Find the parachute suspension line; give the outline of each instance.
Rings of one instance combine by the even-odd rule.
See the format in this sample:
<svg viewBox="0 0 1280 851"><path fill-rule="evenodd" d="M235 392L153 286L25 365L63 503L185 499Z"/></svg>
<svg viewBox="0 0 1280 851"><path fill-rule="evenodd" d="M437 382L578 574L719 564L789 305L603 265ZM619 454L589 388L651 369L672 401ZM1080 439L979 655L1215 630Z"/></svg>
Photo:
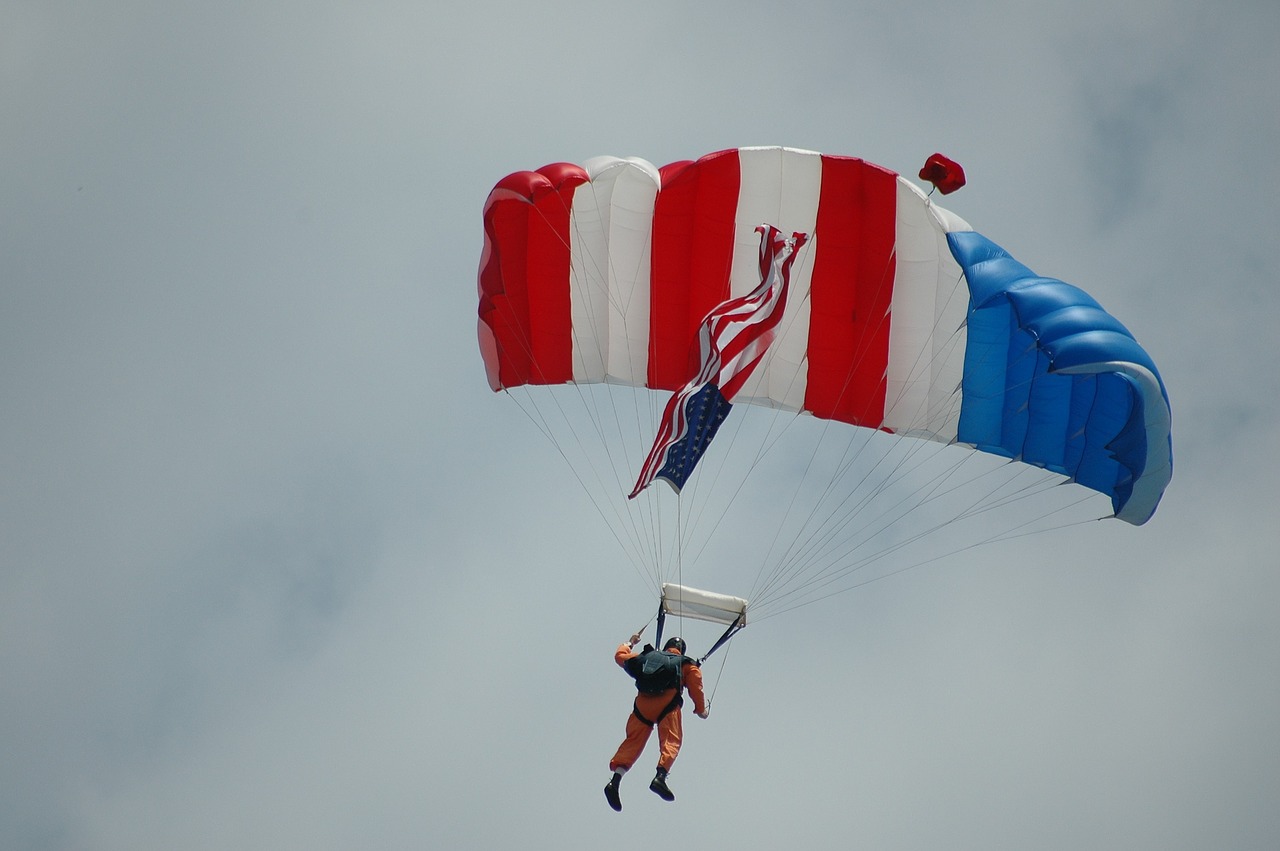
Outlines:
<svg viewBox="0 0 1280 851"><path fill-rule="evenodd" d="M1071 486L1071 482L1064 480L1055 480L1044 476L1040 480L1031 482L1015 490L1005 489L1004 483L960 515L956 520L966 520L987 512L1000 509L1016 502L1061 488ZM1072 501L1031 517L1004 531L993 533L986 541L1001 541L1024 537L1030 534L1078 525L1112 516L1108 514L1094 515L1084 520L1062 522L1028 531L1019 531L1059 514L1063 514L1081 505L1097 500L1099 495L1087 489L1082 489L1080 495ZM1011 480L1024 476L1033 476L1042 471L1016 464L1011 460L1005 465L1016 470Z"/></svg>
<svg viewBox="0 0 1280 851"><path fill-rule="evenodd" d="M677 584L684 585L683 571L684 563L684 530L683 526L685 521L684 508L685 501L681 499L678 493L676 498L677 508L676 562Z"/></svg>
<svg viewBox="0 0 1280 851"><path fill-rule="evenodd" d="M935 457L942 448L934 445L932 451L925 451L926 442L906 441L913 448L907 451L880 484L867 491L866 482L890 454L883 455L838 504L824 514L820 507L831 498L835 486L857 460L871 439L869 434L855 451L852 441L847 445L843 460L832 468L833 473L805 524L811 530L806 538L803 528L775 566L770 580L761 586L766 595L794 580L797 575L812 568L822 560L834 558L836 536L847 529L850 521L873 503L873 499L893 484L916 452L924 452L925 459ZM958 274L940 308L935 307L933 333L925 338L926 344L918 351L898 396L887 401L888 407L896 404L911 384L929 373L934 363L951 355L963 326L952 329L946 335L946 343L930 350L927 343L938 335L940 321L961 290L964 275ZM844 541L849 542L856 535L864 535L868 542L905 518L912 508L908 507L895 517L881 511L879 528L867 534L874 520L864 524L853 534L846 533ZM928 415L927 399L921 398L909 419L918 421ZM932 497L924 495L927 482L917 492L917 506L927 503ZM850 497L861 491L864 496L850 507ZM830 563L818 576L838 568L837 563ZM856 544L845 550L845 558L861 545ZM905 438L898 434L894 444L901 444ZM888 262L881 279L888 278ZM888 318L887 314L881 318L881 327ZM841 515L838 524L831 521ZM757 605L762 599L756 595Z"/></svg>
<svg viewBox="0 0 1280 851"><path fill-rule="evenodd" d="M980 541L944 552L852 585L842 586L819 596L812 596L813 590L827 587L870 564L911 544L960 519L968 519L1005 503L1009 500L1003 497L992 504L987 502L991 496L1002 493L1007 483L1001 480L986 493L975 497L973 504L956 518L937 523L904 540L864 556L856 562L849 563L839 569L814 576L809 581L768 602L772 604L789 597L798 600L780 610L771 609L762 619L794 609L869 583L982 545L1103 519L1095 516L1087 520L1067 521L1046 527L1026 528L1034 524L1038 524L1055 514L1065 512L1081 504L1095 499L1096 495L1087 493L1071 503L1033 517L1009 530L997 530ZM1033 488L1047 490L1060 487L1064 482L1048 481L1039 485L1035 484L1024 487L1023 491ZM994 473L987 471L974 478L952 487L953 491ZM1036 473L1034 468L1015 469L1014 477ZM1011 460L996 470L1017 467ZM1019 529L1027 530L1014 535ZM975 456L967 455L965 461Z"/></svg>
<svg viewBox="0 0 1280 851"><path fill-rule="evenodd" d="M815 524L813 522L821 505L831 490L839 473L828 479L826 487L784 552L778 558L772 571L762 585L759 571L752 593L752 599L759 600L767 597L771 588L787 579L786 567L806 529L813 525L817 526L811 536L822 526L822 520ZM824 425L806 464L804 471L798 478L782 520L777 529L761 565L761 571L771 562L785 525L795 508L796 503L805 482L809 477L821 448L821 443L827 432L827 426ZM845 450L846 458L850 447L859 435L854 435ZM863 445L871 434L868 432Z"/></svg>
<svg viewBox="0 0 1280 851"><path fill-rule="evenodd" d="M839 462L832 466L832 473L804 523L785 553L780 557L769 582L760 591L765 594L772 588L788 581L816 560L822 553L821 546L832 538L894 481L893 476L900 471L906 460L900 461L882 480L880 484L867 488L865 484L890 455L887 451L874 463L834 506L828 509L822 509L833 495L835 485L843 479L865 450L873 435L872 431L865 431L860 441L852 436ZM829 426L824 425L820 440L825 440L829 433ZM847 504L859 493L860 497L850 509ZM822 446L817 443L813 455L815 459ZM839 517L843 508L843 517L837 525L832 520ZM912 451L921 451L918 443Z"/></svg>
<svg viewBox="0 0 1280 851"><path fill-rule="evenodd" d="M642 573L641 562L652 560L644 557L646 550L644 539L632 516L621 511L615 501L607 497L613 490L605 482L595 455L585 450L592 449L604 452L615 486L619 479L619 464L611 448L613 442L604 433L598 407L589 400L589 392L576 382L570 382L581 406L596 432L597 440L589 447L561 402L558 391L562 385L552 385L540 374L537 383L547 386L551 401L539 405L530 395L528 407L520 403L521 408L548 438L564 460L624 551ZM548 413L554 409L572 439L570 443L581 450L576 457L570 457L562 430L551 425ZM529 340L521 340L524 352L535 364ZM551 226L547 230L556 235L567 252L571 247ZM546 215L537 205L532 205L544 222L550 225ZM630 546L623 539L623 531L630 540ZM589 468L590 475L583 474L583 466ZM589 310L592 300L584 299ZM536 418L530 411L530 407L538 412ZM611 521L605 505L614 516ZM650 568L651 579L657 577ZM588 478L597 482L593 487ZM647 551L654 550L651 542ZM515 398L507 387L509 397Z"/></svg>
<svg viewBox="0 0 1280 851"><path fill-rule="evenodd" d="M1044 528L1026 528L1046 518L1032 518L1014 529L993 536L982 543L1001 542L1027 537L1049 531L1054 531L1081 525L1090 524L1106 519L1114 517L1114 514L1105 514L1091 518L1066 522ZM1055 511L1061 512L1094 499L1094 494L1085 493L1080 498L1069 505Z"/></svg>
<svg viewBox="0 0 1280 851"><path fill-rule="evenodd" d="M793 563L787 574L793 575L807 564L811 565L823 557L832 558L834 537L846 527L853 516L871 504L871 500L894 482L899 470L905 469L914 452L923 452L925 446L933 446L932 451L926 453L926 458L935 457L944 448L923 442L908 441L908 445L914 444L915 448L907 452L898 463L892 475L886 478L851 509L846 509L841 523L825 527L829 530L819 538L813 536L790 557L799 560ZM880 512L880 527L866 535L866 531L875 520L865 523L855 534L864 535L868 542L904 519L914 507L922 506L935 498L943 480L935 478L931 487L928 481L915 492L915 502L893 516L888 510ZM962 325L946 335L947 342L928 353L923 349L917 353L909 374L908 383L903 385L904 392L909 383L925 373L938 359L948 357L956 344ZM928 339L934 339L941 330L938 325L941 317L947 314L947 308L960 291L963 275L958 275L940 310L935 309L934 333ZM846 565L847 570L839 570L839 562L833 561L817 577L834 572L839 576L861 567L891 550L863 558L857 565ZM923 398L918 404L910 419L915 420L928 414ZM837 465L838 472L833 479L843 475L848 465ZM861 545L852 545L845 550L845 558ZM857 488L861 490L866 478L874 471L869 471ZM802 558L806 546L811 551L809 556ZM825 519L816 525L820 529L829 521ZM844 539L847 543L855 537L847 533ZM916 535L902 545L918 539L924 535ZM899 435L894 443L901 443L904 438ZM827 516L835 517L839 507ZM908 499L910 495L899 501L899 506ZM841 503L842 507L849 501L847 497ZM941 528L949 523L942 523L934 528ZM823 494L823 501L827 498L829 491ZM958 394L953 394L953 400L958 399Z"/></svg>
<svg viewBox="0 0 1280 851"><path fill-rule="evenodd" d="M684 525L683 501L677 496L674 540L663 528L665 524L660 494L647 490L638 500L626 500L629 514L639 519L640 524L649 530L655 585L660 591L663 576L669 575L671 562L674 558L676 575L682 579ZM617 478L619 492L626 494L641 464L644 449L652 438L654 424L659 421L663 394L638 389L630 391L629 424L624 430L622 418L617 415L616 393L609 396L614 402L618 438L617 443L625 449L636 448L642 453L637 457L628 458ZM615 287L608 287L610 306L625 327L629 324L631 300L648 292L648 286L632 288L628 303L622 303L616 296ZM632 267L623 274L615 267L615 256L611 253L607 256L609 280L637 280L643 255L636 253ZM628 361L628 372L633 376L641 373L645 365ZM653 219L647 219L648 238L652 239ZM648 403L641 406L639 399L642 393ZM630 359L631 347L623 347Z"/></svg>
<svg viewBox="0 0 1280 851"><path fill-rule="evenodd" d="M761 577L773 554L778 537L768 551L757 575L757 586L764 593L791 572L786 569L788 558L806 529L811 527L819 507L829 496L844 469L853 463L848 454L853 445L852 439L846 446L845 458L847 462L843 462L834 469L814 507L803 522L797 534L761 586ZM830 427L830 421L826 421L821 429L819 439L815 442L805 473L801 478L779 530L779 535L793 509L795 498L813 466ZM849 371L837 400L842 399L849 388L849 382L857 372L869 349L865 344L867 329L856 342L854 350L860 353ZM896 260L896 246L886 258L875 286L876 291L873 298L877 299L891 283L890 273ZM874 331L878 334L882 332L884 324L890 320L887 310L878 320ZM869 441L868 437L854 454L854 458L858 457ZM816 534L816 528L810 534Z"/></svg>
<svg viewBox="0 0 1280 851"><path fill-rule="evenodd" d="M708 528L702 519L710 509L712 503L698 497L701 490L709 490L713 493L722 493L717 483L728 468L725 459L734 457L732 450L742 429L743 417L731 417L732 426L725 428L716 443L726 451L713 453L719 464L710 466L706 457L677 497L677 539L670 543L675 552L667 552L663 559L674 558L677 562L676 570L681 572L687 549L697 557L711 540L749 473L750 467L738 481L719 517ZM647 516L654 519L654 527L660 525L661 506L655 489L647 489L635 499L636 505L642 505ZM659 405L661 394L650 394L649 416L638 430L646 440L651 439L652 424L659 420ZM732 265L732 257L726 257L723 272L727 281ZM689 511L685 513L683 496L689 496ZM668 541L667 537L660 533L655 536L660 541ZM659 568L659 575L668 575L667 569ZM701 544L695 545L694 534L699 536ZM655 549L663 548L655 543Z"/></svg>
<svg viewBox="0 0 1280 851"><path fill-rule="evenodd" d="M856 583L833 590L819 596L802 599L782 608L772 608L764 614L757 614L753 622L757 623L841 594L971 550L975 550L994 543L998 543L1038 534L1097 522L1108 517L1104 515L1087 519L1065 522L1045 528L1034 528L1013 534L1013 530L994 533L986 538L883 573L874 575ZM1086 494L1069 505L1056 510L1050 514L1066 510L1095 498L1094 494ZM1015 529L1024 528L1045 518L1030 519Z"/></svg>
<svg viewBox="0 0 1280 851"><path fill-rule="evenodd" d="M814 507L778 563L765 587L766 591L784 572L785 565L807 527L812 526L819 507L828 499L836 483L869 443L869 435L849 457L854 445L853 439L846 445L844 456L832 471ZM857 373L864 358L869 349L865 344L866 329L855 345L855 351L861 352L847 375L838 399L843 399L853 375ZM890 285L890 272L896 258L896 246L886 258L878 279L873 300L878 300L884 289ZM806 468L806 476L814 463L830 429L830 421L825 421ZM881 332L885 323L889 321L889 312L885 311L878 320L875 330L877 334Z"/></svg>
<svg viewBox="0 0 1280 851"><path fill-rule="evenodd" d="M866 481L892 456L892 452L884 453L873 467L867 470L854 489L817 525L821 529L825 523L829 531L807 542L814 554L809 561L818 557L841 530L846 529L853 518L878 501L881 494L901 481L900 477L915 471L947 449L939 444L907 439L906 435L898 434L893 437L895 447L907 447L879 483L866 490ZM905 518L910 511L933 500L949 474L926 481L857 529L855 535L865 534L879 521L879 526L865 536L865 540L869 541ZM926 359L923 351L918 352L911 371L912 375L919 375L921 362L927 367L948 351L958 337L959 327L948 335L948 342ZM849 459L837 467L832 482L843 476L855 459ZM864 495L851 508L847 507L850 498L859 491ZM915 420L927 412L921 410L923 399L910 419ZM843 514L838 524L830 523L842 510ZM894 510L905 504L906 508L895 514ZM953 298L956 290L954 286L948 299ZM823 495L824 502L829 494L829 489ZM958 399L958 394L952 394L952 400ZM912 460L918 456L919 460L913 464ZM846 535L846 542L854 535ZM967 456L961 456L961 464ZM804 552L798 551L797 558Z"/></svg>
<svg viewBox="0 0 1280 851"><path fill-rule="evenodd" d="M507 396L516 402L517 406L543 434L561 456L606 525L639 574L644 577L647 571L644 560L638 556L643 549L634 537L629 546L619 533L619 527L627 528L627 524L611 522L604 506L611 504L601 500L596 491L585 480L579 466L568 454L546 419L545 412L535 404L526 407L510 389L506 389ZM653 579L652 571L648 571L649 578ZM615 518L617 509L614 504Z"/></svg>
<svg viewBox="0 0 1280 851"><path fill-rule="evenodd" d="M822 522L826 523L838 516L841 510L856 493L863 493L851 510L846 510L836 531L844 526L871 506L880 495L900 481L899 477L914 472L944 451L945 447L938 444L921 441L906 441L898 437L893 440L891 448L882 455L871 468L867 470L854 488L837 504ZM895 450L901 450L901 459L888 463L889 470L878 483L871 485L869 489L863 487L880 466L891 459ZM929 480L899 500L899 505L929 487ZM852 464L852 460L839 465L837 477L842 477ZM914 464L909 463L919 455L925 456ZM866 528L876 522L874 518L861 528ZM879 518L889 513L890 508L880 513Z"/></svg>
<svg viewBox="0 0 1280 851"><path fill-rule="evenodd" d="M971 518L980 514L999 509L1023 499L1058 488L1065 483L1047 480L1032 481L1016 489L1006 489L1007 483L1000 483L982 498L956 517L954 522ZM1035 468L1020 468L1011 460L1005 464L1015 468L1013 479L1025 475L1032 475L1028 471ZM1015 527L1016 529L1042 518L1034 518ZM1086 494L1080 499L1071 504L1078 504L1088 499L1090 495ZM1048 516L1063 509L1056 509L1043 516Z"/></svg>
<svg viewBox="0 0 1280 851"><path fill-rule="evenodd" d="M786 412L775 409L766 434L755 451L755 458L745 465L733 483L721 487L719 482L728 466L728 460L736 457L735 448L750 416L757 419L765 412L759 409L743 411L742 416L735 418L733 426L721 428L720 441L725 451L717 455L718 462L714 467L715 472L711 474L710 469L703 475L710 475L710 482L704 487L713 493L727 493L712 521L702 519L712 508L709 500L697 500L696 513L686 536L694 550L693 560L698 560L721 527L763 458L777 443L781 435L787 428L786 423L777 434L773 434L776 423ZM695 547L692 538L694 531L700 532L700 542ZM704 457L701 464L709 468L708 459ZM788 422L794 421L799 414L791 414Z"/></svg>
<svg viewBox="0 0 1280 851"><path fill-rule="evenodd" d="M584 409L597 435L596 447L604 456L612 478L608 482L600 474L599 466L592 462L596 487L591 487L580 474L579 480L621 544L622 538L616 528L625 529L635 554L629 553L631 559L646 562L652 586L660 588L665 558L659 512L651 500L621 504L613 495L626 492L637 463L626 451L635 443L631 436L645 434L655 419L653 394L638 390L620 391L605 387L589 392L582 385L573 382ZM619 279L635 280L640 261L638 255L628 275L620 274L613 254L607 254L602 261L591 249L594 243L586 232L583 221L565 207L577 238L579 265L571 271L585 295L574 303L583 311L590 327L609 326L609 317L599 315L597 305L615 313L626 327L630 305L621 302L610 282ZM575 352L594 352L596 370L602 376L607 374L606 351L603 347L582 345L577 325L570 326L576 342ZM549 227L567 253L572 253L572 245L554 228ZM616 522L610 522L600 503L609 504ZM640 394L648 397L648 405L640 405ZM590 297L592 292L603 294L603 300ZM596 219L603 231L605 216ZM628 368L633 375L638 365L631 363ZM539 210L544 222L550 225L545 213ZM588 183L594 195L595 183ZM625 402L620 399L621 394L629 397ZM602 210L598 202L593 209Z"/></svg>
<svg viewBox="0 0 1280 851"><path fill-rule="evenodd" d="M684 504L681 494L677 493L675 497L675 529L672 542L672 551L669 555L672 563L669 570L662 570L662 576L673 576L676 584L683 584L683 548L682 543L684 516L683 512ZM661 592L661 582L658 590Z"/></svg>
<svg viewBox="0 0 1280 851"><path fill-rule="evenodd" d="M798 415L775 409L768 430L754 453L754 457L735 480L732 490L727 491L718 484L728 468L726 461L735 457L735 449L749 421L747 411L722 425L717 445L723 447L725 451L715 453L718 464L708 465L709 458L704 457L698 471L685 486L684 492L689 494L695 507L681 539L694 549L694 559L699 557L714 537L759 463L778 442ZM715 493L727 492L727 497L720 504L718 513L713 520L703 521L704 516L713 509L711 502L696 498L699 489L705 489ZM785 336L794 323L798 311L788 311L787 324L778 336ZM800 275L804 263L809 262L809 252L803 252L797 258L800 264L792 276ZM801 365L797 364L791 375L789 386L793 386L800 373ZM787 414L787 422L775 431L778 421ZM773 354L771 349L764 357L766 362L772 361ZM692 537L697 532L701 542L695 545Z"/></svg>
<svg viewBox="0 0 1280 851"><path fill-rule="evenodd" d="M613 393L606 389L588 393L576 384L588 416L595 430L598 445L605 456L612 477L607 481L597 477L601 490L619 523L628 529L631 537L642 552L656 552L657 548L651 533L646 535L644 530L652 526L638 521L636 515L615 499L607 499L608 495L620 491L621 476L628 465L624 456L620 462L615 449L622 442L613 439L606 426L611 420L617 433L622 433L617 411L617 401ZM603 410L600 401L602 395L608 402L608 410ZM647 547L642 540L648 537ZM587 404L589 394L591 403Z"/></svg>
<svg viewBox="0 0 1280 851"><path fill-rule="evenodd" d="M817 564L827 563L828 567L818 574L838 568L837 558L846 557L899 520L910 510L911 506L887 520L883 519L897 506L890 506L849 532L849 525L872 505L878 505L878 498L896 482L906 460L887 465L892 468L878 481L867 485L868 480L892 454L892 449L883 454L838 503L828 509L821 509L821 501L811 514L805 527L810 530L807 536L800 534L776 567L771 581L756 597L763 605L775 596L786 596L789 592L783 590ZM910 499L918 490L900 498L898 505ZM922 450L918 445L908 450L908 455ZM831 494L829 490L822 495L823 502ZM847 469L847 465L840 465L839 470Z"/></svg>
<svg viewBox="0 0 1280 851"><path fill-rule="evenodd" d="M754 456L736 479L736 484L723 502L719 513L703 535L701 545L697 547L695 558L699 558L716 533L735 504L744 487L763 459L779 441L791 423L798 417L798 413L787 415L787 421L775 432L775 428L786 412L779 408L774 408L765 434L754 451ZM727 467L727 459L735 457L734 449L747 426L749 414L759 414L763 411L744 411L742 415L731 419L733 424L727 429L722 424L720 437L723 442L727 430L728 440L724 452L716 454L719 460L707 489L714 493L720 492L718 483ZM785 337L790 331L800 311L789 310L778 337ZM690 524L690 535L695 525L702 529L702 517L708 509L709 502L697 500L698 508L694 524ZM793 270L793 277L802 276L804 265L809 262L810 252L803 252L796 258L800 265ZM771 346L766 352L761 365L766 371L773 360L774 350ZM788 383L788 389L794 386L802 366L797 363ZM814 233L812 237L815 241L818 235ZM701 462L706 465L706 457Z"/></svg>
<svg viewBox="0 0 1280 851"><path fill-rule="evenodd" d="M778 545L787 522L795 509L796 502L813 466L830 421L824 421L818 442L816 442L808 460L804 472L797 479L785 512L776 527L768 548L757 572L752 594L754 600L756 591L761 585L761 577L766 566L770 563L772 556ZM753 467L779 442L789 426L799 418L798 412L778 432L772 441L766 441L757 455ZM801 366L797 364L788 383L787 396L799 378ZM812 241L813 245L817 245L821 236L815 232ZM776 414L768 434L772 434L773 425L778 420ZM805 300L809 299L810 294L806 293Z"/></svg>
<svg viewBox="0 0 1280 851"><path fill-rule="evenodd" d="M809 580L779 597L783 597L816 584L820 586L853 572L926 536L954 522L952 517L918 531L899 542L862 556L854 562L844 562L856 551L904 519L915 509L936 497L943 483L954 476L973 456L967 453L954 465L903 496L894 504L886 507L877 515L840 541L830 541L834 534L828 536L827 547L828 567L811 576ZM871 499L879 497L884 489L878 487L870 494L865 496L857 510L847 515L836 528L837 532L854 518ZM978 480L980 476L949 489L953 490ZM935 447L934 455L944 447ZM863 534L874 526L874 532ZM979 501L984 497L978 496L974 501ZM997 483L995 488L999 488L1002 483Z"/></svg>
<svg viewBox="0 0 1280 851"><path fill-rule="evenodd" d="M642 634L654 621L656 617L650 617L643 626L639 629L635 631L635 634Z"/></svg>
<svg viewBox="0 0 1280 851"><path fill-rule="evenodd" d="M635 512L611 497L624 488L623 479L632 465L628 458L616 458L617 446L624 452L628 444L618 411L617 397L607 389L600 390L611 407L614 431L620 439L614 440L605 427L610 420L601 410L598 393L591 392L579 383L571 383L595 431L596 441L590 448L603 452L613 484L603 478L593 455L584 452L595 482L592 486L577 468L580 464L570 457L550 426L544 429L568 464L616 539L642 573L648 568L650 585L660 586L662 548L656 527L651 516L647 522L642 508ZM580 278L581 285L604 291L607 302L616 307L625 320L626 308L613 302L613 294L609 292L607 274L597 258L584 251L584 265ZM562 419L581 450L589 448L556 398ZM600 320L595 314L595 299L583 298L579 300L593 325ZM556 234L564 250L571 252L571 246L550 224L546 214L535 206L551 234ZM632 392L632 417L638 425L642 417ZM601 375L605 373L603 353L596 348L600 360L596 362ZM580 235L581 225L571 211L566 210ZM625 530L631 542L630 548L623 542L619 529ZM571 325L571 334L577 339L580 330ZM590 239L579 239L583 247L590 247ZM611 509L613 521L604 510L605 504ZM588 351L589 347L575 346L577 352Z"/></svg>
<svg viewBox="0 0 1280 851"><path fill-rule="evenodd" d="M832 549L842 547L829 554L828 567L813 574L804 582L776 595L772 600L780 600L804 592L811 587L823 587L913 543L953 522L950 518L924 528L896 543L887 545L878 550L864 554L854 562L845 561L861 548L908 515L910 511L927 501L926 499L908 504L906 508L894 513L897 508L917 494L926 491L935 492L942 482L951 477L971 456L965 455L960 462L902 498L894 505L887 508L843 540L829 544ZM874 493L863 498L864 505L881 492L878 488ZM862 536L867 529L877 522L881 523L871 534ZM860 512L853 512L842 524L850 521ZM892 515L890 520L883 521L885 515Z"/></svg>
<svg viewBox="0 0 1280 851"><path fill-rule="evenodd" d="M659 586L659 598L656 635L654 643L654 648L663 649L662 638L667 614L665 596L662 589L661 580ZM676 494L677 508L676 560L675 577L677 584L683 585L682 565L679 554L679 532L681 512L679 494ZM679 624L679 631L682 636L684 632L684 623L683 612L678 612L677 617Z"/></svg>
<svg viewBox="0 0 1280 851"><path fill-rule="evenodd" d="M725 460L734 456L732 450L742 426L740 417L727 420L733 422L726 451L713 453L719 461L715 468L716 472L710 476L706 475L706 455L702 458L700 463L681 491L681 495L687 495L695 508L681 535L681 543L691 543L690 538L695 532L703 529L701 518L709 501L698 498L698 494L705 489L713 493L718 493L717 483L726 467ZM715 532L723 515L703 535L703 546L696 550L698 556ZM731 276L733 260L731 256L725 259L721 269L724 280L728 281ZM723 422L718 436L723 440L726 431ZM736 491L727 499L727 505L732 504ZM709 478L710 482L704 486L703 478Z"/></svg>
<svg viewBox="0 0 1280 851"><path fill-rule="evenodd" d="M719 667L717 671L716 676L709 693L707 694L706 707L709 712L717 691L722 676L727 665L728 658L732 648L731 642L726 641L725 654L721 657ZM707 655L703 657L703 661L710 655L709 651Z"/></svg>

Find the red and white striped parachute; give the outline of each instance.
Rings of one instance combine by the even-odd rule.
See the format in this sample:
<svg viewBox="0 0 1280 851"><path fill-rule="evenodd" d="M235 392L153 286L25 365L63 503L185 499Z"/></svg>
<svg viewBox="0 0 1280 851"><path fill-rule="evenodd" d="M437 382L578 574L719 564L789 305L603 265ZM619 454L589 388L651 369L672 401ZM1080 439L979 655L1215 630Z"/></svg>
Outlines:
<svg viewBox="0 0 1280 851"><path fill-rule="evenodd" d="M913 183L864 160L782 148L742 148L656 169L644 160L601 157L580 166L558 164L509 176L493 190L485 207L485 248L480 273L480 339L490 383L495 390L521 385L603 381L668 390L678 389L690 376L690 344L704 315L728 298L744 295L759 286L757 226L766 222L785 232L814 234L792 272L791 309L768 360L737 398L869 427L954 434L954 392L961 374L960 355L953 333L963 325L968 299L954 291L962 272L946 246L945 231L968 228L960 219L933 205Z"/></svg>
<svg viewBox="0 0 1280 851"><path fill-rule="evenodd" d="M1095 491L1111 498L1111 514L1136 524L1150 518L1171 475L1168 400L1155 366L1124 328L1080 289L1030 272L907 179L860 159L777 147L733 149L659 168L641 159L606 157L512 174L497 184L484 206L484 244L479 273L479 338L488 379L493 390L521 391L520 405L555 443L634 562L658 590L668 578L682 583L687 563L759 561L748 600L788 607L867 581L863 568L892 556L889 573L938 557L907 551L924 537L981 516L978 533L948 545L952 551L1035 525L1067 525L1076 502L1090 518L1108 515L1087 498ZM713 480L685 506L687 488L669 520L651 490L628 506L626 496L652 442L665 403L699 371L697 332L714 310L762 286L760 225L808 237L797 242L784 309L763 359L733 398L755 415L732 415L734 437L718 437L700 464L698 478ZM960 166L936 154L920 174L945 194L964 184ZM1003 512L1010 518L996 533L986 519ZM759 544L743 542L760 529L772 529ZM730 542L721 551L707 546L717 534ZM723 465L710 473L702 469L714 455Z"/></svg>

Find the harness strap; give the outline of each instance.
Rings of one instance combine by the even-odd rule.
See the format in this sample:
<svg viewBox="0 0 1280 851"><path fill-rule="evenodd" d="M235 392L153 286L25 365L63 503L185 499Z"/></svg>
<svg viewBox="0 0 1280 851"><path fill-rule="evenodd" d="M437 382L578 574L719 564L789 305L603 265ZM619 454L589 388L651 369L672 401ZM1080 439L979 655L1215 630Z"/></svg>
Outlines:
<svg viewBox="0 0 1280 851"><path fill-rule="evenodd" d="M662 636L665 622L666 612L664 599L660 598L658 611L656 617L656 635L654 645L660 647L662 643Z"/></svg>
<svg viewBox="0 0 1280 851"><path fill-rule="evenodd" d="M705 655L701 659L697 660L699 665L712 655L719 648L726 643L739 631L744 628L743 621L745 611L739 613L737 617L733 622Z"/></svg>
<svg viewBox="0 0 1280 851"><path fill-rule="evenodd" d="M633 715L648 727L653 728L656 724L661 722L668 714L680 708L683 704L683 686L677 688L676 693L668 704L664 707L655 720L651 720L645 717L640 711L638 707L638 698L633 704Z"/></svg>

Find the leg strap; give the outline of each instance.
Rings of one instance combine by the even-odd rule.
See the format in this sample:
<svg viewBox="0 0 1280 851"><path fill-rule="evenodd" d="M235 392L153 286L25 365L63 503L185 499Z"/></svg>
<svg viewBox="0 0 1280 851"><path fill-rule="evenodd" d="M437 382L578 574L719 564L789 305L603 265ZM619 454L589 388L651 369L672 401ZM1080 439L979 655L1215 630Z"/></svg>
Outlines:
<svg viewBox="0 0 1280 851"><path fill-rule="evenodd" d="M645 717L640 711L638 707L638 703L633 703L633 715L639 720L647 726L651 728L664 719L668 714L680 708L683 704L683 699L682 690L678 690L671 700L658 715L657 719L651 720Z"/></svg>

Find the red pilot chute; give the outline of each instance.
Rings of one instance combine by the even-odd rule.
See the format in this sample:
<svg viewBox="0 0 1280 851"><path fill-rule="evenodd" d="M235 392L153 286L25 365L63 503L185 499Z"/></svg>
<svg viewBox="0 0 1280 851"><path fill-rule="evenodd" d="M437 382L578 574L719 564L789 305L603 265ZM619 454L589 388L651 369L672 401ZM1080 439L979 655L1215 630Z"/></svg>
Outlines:
<svg viewBox="0 0 1280 851"><path fill-rule="evenodd" d="M944 195L949 194L964 186L966 181L963 169L958 163L937 152L929 157L919 173L919 178L933 184L938 191Z"/></svg>

